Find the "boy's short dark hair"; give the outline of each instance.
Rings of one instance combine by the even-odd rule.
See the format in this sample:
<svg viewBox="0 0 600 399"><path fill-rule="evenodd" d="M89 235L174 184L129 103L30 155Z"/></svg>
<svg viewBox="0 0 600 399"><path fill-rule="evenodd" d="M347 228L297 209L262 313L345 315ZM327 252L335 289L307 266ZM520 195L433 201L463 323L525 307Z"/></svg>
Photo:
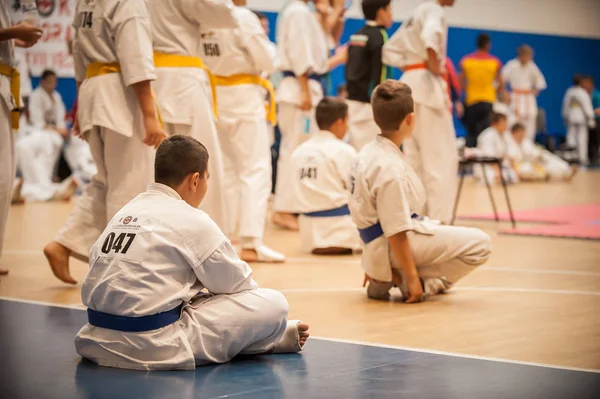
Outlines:
<svg viewBox="0 0 600 399"><path fill-rule="evenodd" d="M347 85L344 83L340 83L337 87L336 92L338 96L343 92L347 90Z"/></svg>
<svg viewBox="0 0 600 399"><path fill-rule="evenodd" d="M362 8L363 14L366 20L374 21L376 18L379 10L387 7L391 2L391 0L362 0Z"/></svg>
<svg viewBox="0 0 600 399"><path fill-rule="evenodd" d="M396 80L387 79L375 88L371 98L371 102L373 110L374 119L379 128L383 131L387 131L398 130L405 118L410 114L414 112L414 102L412 96L412 92L409 86Z"/></svg>
<svg viewBox="0 0 600 399"><path fill-rule="evenodd" d="M49 77L57 77L57 75L55 71L50 69L44 69L40 77L41 82Z"/></svg>
<svg viewBox="0 0 600 399"><path fill-rule="evenodd" d="M194 138L189 136L175 135L163 141L158 148L156 153L154 166L155 182L163 184L174 188L180 185L188 175L198 172L203 178L208 166L209 154L204 145Z"/></svg>
<svg viewBox="0 0 600 399"><path fill-rule="evenodd" d="M586 78L584 76L578 73L573 76L573 80L572 81L573 85L577 86L581 85L582 81Z"/></svg>
<svg viewBox="0 0 600 399"><path fill-rule="evenodd" d="M500 121L505 120L507 119L507 115L497 112L492 112L490 115L490 123L493 124L499 123Z"/></svg>
<svg viewBox="0 0 600 399"><path fill-rule="evenodd" d="M316 121L319 129L324 130L328 129L338 120L347 118L348 112L348 106L344 99L332 97L324 97L319 103L316 108Z"/></svg>
<svg viewBox="0 0 600 399"><path fill-rule="evenodd" d="M485 33L482 33L478 35L476 44L478 49L485 49L487 46L491 41L491 39L489 35Z"/></svg>
<svg viewBox="0 0 600 399"><path fill-rule="evenodd" d="M522 123L518 122L514 124L513 124L511 128L511 133L514 133L521 130L525 130L525 126Z"/></svg>

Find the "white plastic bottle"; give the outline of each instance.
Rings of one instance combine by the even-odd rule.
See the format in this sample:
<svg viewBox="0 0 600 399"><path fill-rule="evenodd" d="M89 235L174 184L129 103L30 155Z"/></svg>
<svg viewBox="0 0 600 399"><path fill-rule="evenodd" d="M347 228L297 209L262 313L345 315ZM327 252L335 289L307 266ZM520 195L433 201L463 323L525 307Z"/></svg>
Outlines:
<svg viewBox="0 0 600 399"><path fill-rule="evenodd" d="M40 19L37 7L35 0L21 0L21 10L23 14L23 20L35 26L40 26Z"/></svg>

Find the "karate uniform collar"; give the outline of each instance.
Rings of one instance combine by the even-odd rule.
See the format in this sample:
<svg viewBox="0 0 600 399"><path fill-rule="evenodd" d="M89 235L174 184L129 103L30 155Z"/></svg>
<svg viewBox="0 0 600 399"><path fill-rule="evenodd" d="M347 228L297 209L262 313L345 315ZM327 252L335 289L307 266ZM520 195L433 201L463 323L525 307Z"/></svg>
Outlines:
<svg viewBox="0 0 600 399"><path fill-rule="evenodd" d="M338 139L332 132L325 130L320 130L317 135L318 136L322 137L320 138L333 139L338 140Z"/></svg>
<svg viewBox="0 0 600 399"><path fill-rule="evenodd" d="M389 139L385 137L380 134L376 137L377 142L384 146L384 147L388 147L391 148L400 155L402 156L403 155L399 147L396 146L394 142L393 142Z"/></svg>
<svg viewBox="0 0 600 399"><path fill-rule="evenodd" d="M385 29L386 28L382 25L377 24L377 22L372 20L367 20L366 23L367 27L368 26L374 27L381 28Z"/></svg>
<svg viewBox="0 0 600 399"><path fill-rule="evenodd" d="M166 185L159 183L150 183L147 188L148 193L149 192L156 192L167 195L168 196L174 198L178 200L182 200L181 196L174 190L170 187Z"/></svg>

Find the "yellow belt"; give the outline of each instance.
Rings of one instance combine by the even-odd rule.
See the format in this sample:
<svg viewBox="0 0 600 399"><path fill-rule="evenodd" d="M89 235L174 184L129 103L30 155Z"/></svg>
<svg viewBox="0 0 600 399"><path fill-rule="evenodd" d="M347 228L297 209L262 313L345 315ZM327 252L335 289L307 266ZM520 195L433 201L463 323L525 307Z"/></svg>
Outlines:
<svg viewBox="0 0 600 399"><path fill-rule="evenodd" d="M120 67L119 63L101 63L96 62L89 64L86 70L86 74L85 79L91 78L108 74L116 73L120 73ZM154 92L152 90L152 96L154 101L158 119L162 127L164 128L164 126Z"/></svg>
<svg viewBox="0 0 600 399"><path fill-rule="evenodd" d="M192 56L169 54L158 52L154 52L154 63L156 68L199 68L205 70L208 76L213 98L213 111L215 116L218 116L217 108L216 91L215 78L203 62L201 58Z"/></svg>
<svg viewBox="0 0 600 399"><path fill-rule="evenodd" d="M270 81L259 76L247 74L237 74L225 77L223 76L215 76L214 78L217 86L230 86L246 84L253 84L261 86L269 92L269 103L267 107L267 119L272 125L276 125L276 106L274 89Z"/></svg>
<svg viewBox="0 0 600 399"><path fill-rule="evenodd" d="M21 101L20 92L20 75L17 69L4 64L0 64L0 75L6 76L10 78L10 90L15 102L15 109L11 110L11 125L13 129L19 129L20 111L20 99Z"/></svg>

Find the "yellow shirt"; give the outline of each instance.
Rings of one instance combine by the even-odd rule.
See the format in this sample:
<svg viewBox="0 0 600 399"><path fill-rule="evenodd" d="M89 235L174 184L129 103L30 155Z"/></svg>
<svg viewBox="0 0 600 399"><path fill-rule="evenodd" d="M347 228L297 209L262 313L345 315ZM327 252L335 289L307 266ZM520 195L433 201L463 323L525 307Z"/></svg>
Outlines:
<svg viewBox="0 0 600 399"><path fill-rule="evenodd" d="M496 100L496 92L495 81L502 66L501 60L485 52L477 51L462 58L460 65L466 79L465 90L466 97L465 102L467 106L480 102L485 102L494 103Z"/></svg>

